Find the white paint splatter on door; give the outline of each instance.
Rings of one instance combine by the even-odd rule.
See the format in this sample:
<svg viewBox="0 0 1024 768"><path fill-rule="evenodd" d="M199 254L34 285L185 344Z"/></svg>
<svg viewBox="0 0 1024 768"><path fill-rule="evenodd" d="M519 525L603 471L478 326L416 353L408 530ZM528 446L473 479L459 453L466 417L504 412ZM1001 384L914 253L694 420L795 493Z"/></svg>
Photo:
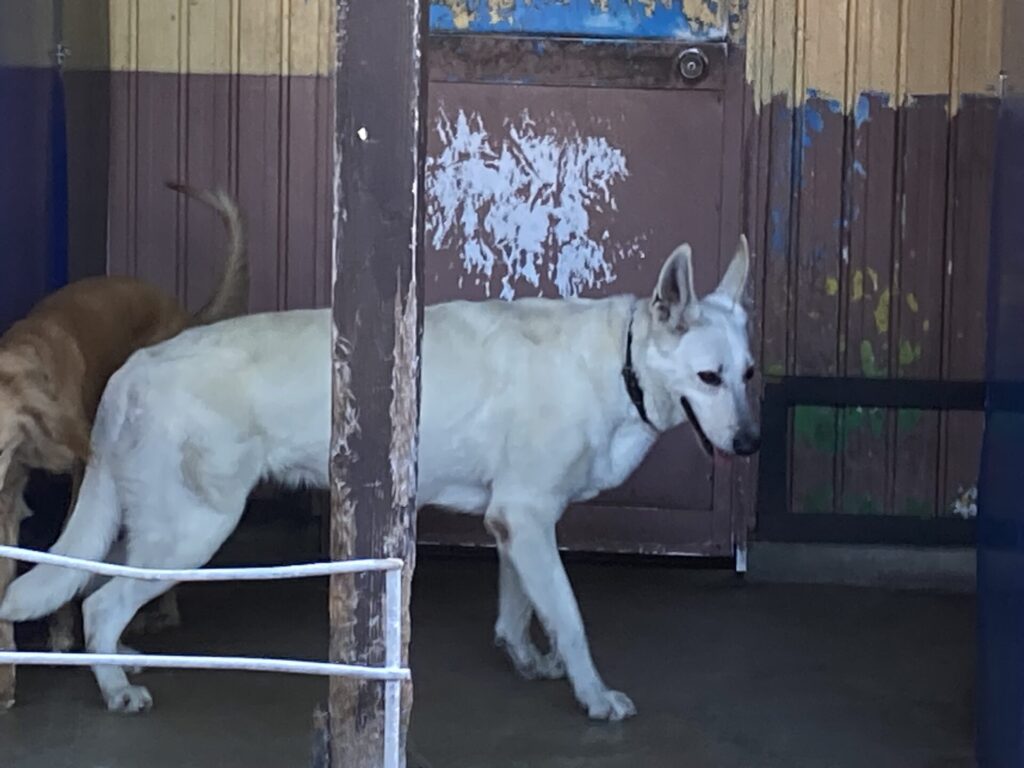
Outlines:
<svg viewBox="0 0 1024 768"><path fill-rule="evenodd" d="M625 155L604 137L583 135L576 129L542 133L528 111L504 122L505 139L490 137L479 114L460 111L453 120L442 108L435 127L440 138L441 152L427 160L427 228L433 247L457 250L466 275L482 276L486 293L490 296L490 279L499 265L502 283L501 298L513 299L518 282L540 288L542 273L563 297L574 296L584 289L599 288L615 280L614 262L639 253L639 237L625 243L614 241L607 230L595 231L592 215L617 210L612 186L629 176Z"/></svg>

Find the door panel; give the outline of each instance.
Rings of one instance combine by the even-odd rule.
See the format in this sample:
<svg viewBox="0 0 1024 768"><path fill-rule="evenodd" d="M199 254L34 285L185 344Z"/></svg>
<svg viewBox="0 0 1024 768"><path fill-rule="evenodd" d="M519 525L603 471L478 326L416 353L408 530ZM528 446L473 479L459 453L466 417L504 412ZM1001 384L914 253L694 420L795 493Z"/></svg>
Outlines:
<svg viewBox="0 0 1024 768"><path fill-rule="evenodd" d="M577 296L596 297L625 293L649 296L666 255L683 240L694 247L697 290L712 291L735 244L735 232L723 232L722 220L738 221L736 199L722 212L725 183L726 63L725 46L706 46L711 67L699 84L690 87L675 67L684 45L632 43L627 51L621 43L543 43L553 49L538 53L534 41L478 40L475 46L463 42L435 47L428 110L426 301L430 304L457 298L468 299ZM568 549L700 554L732 554L731 495L715 490L729 478L718 476L686 425L664 436L628 483L567 514L559 536ZM487 541L479 522L427 511L420 522L420 540L437 543L481 543ZM490 45L503 47L502 69L494 68ZM545 67L545 56L555 57L560 66Z"/></svg>

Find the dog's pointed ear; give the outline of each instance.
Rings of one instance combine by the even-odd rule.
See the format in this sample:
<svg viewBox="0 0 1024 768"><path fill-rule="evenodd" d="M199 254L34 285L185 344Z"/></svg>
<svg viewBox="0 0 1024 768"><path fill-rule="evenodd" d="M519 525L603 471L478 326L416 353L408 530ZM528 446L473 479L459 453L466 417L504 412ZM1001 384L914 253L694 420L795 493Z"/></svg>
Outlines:
<svg viewBox="0 0 1024 768"><path fill-rule="evenodd" d="M749 273L750 258L748 242L746 236L741 234L735 254L720 283L715 292L722 294L729 298L735 303L740 301L743 295Z"/></svg>
<svg viewBox="0 0 1024 768"><path fill-rule="evenodd" d="M676 248L663 265L652 300L652 305L655 321L671 329L681 333L689 326L695 323L699 316L699 305L694 289L692 263L692 250L689 244L684 243Z"/></svg>

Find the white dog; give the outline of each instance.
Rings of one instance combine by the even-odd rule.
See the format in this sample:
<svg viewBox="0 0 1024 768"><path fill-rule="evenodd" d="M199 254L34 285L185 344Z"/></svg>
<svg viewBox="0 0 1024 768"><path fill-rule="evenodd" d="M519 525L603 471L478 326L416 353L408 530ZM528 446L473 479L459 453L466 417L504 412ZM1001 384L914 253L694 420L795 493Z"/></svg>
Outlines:
<svg viewBox="0 0 1024 768"><path fill-rule="evenodd" d="M495 633L519 671L528 677L568 677L578 700L592 718L617 720L636 713L628 696L606 687L594 666L577 604L556 547L555 525L566 506L620 484L633 472L661 433L689 419L706 450L749 455L760 442L745 393L752 367L741 297L750 263L745 238L717 289L702 300L694 295L690 248L683 244L666 260L651 302L625 296L596 300L544 300L455 302L427 309L424 333L418 505L434 504L483 515L500 552L500 598ZM331 316L327 309L250 316L184 332L173 340L136 353L108 383L92 433L92 454L77 505L53 552L88 559L104 558L120 528L125 531L130 566L189 568L205 565L239 523L248 494L261 478L326 487L331 426ZM113 578L84 601L84 621L89 651L115 653L123 630L141 607L169 588L170 584ZM73 570L40 565L12 583L0 608L0 618L17 621L49 614L84 588L89 577ZM132 712L148 709L153 701L145 687L130 685L123 669L106 667L93 670L109 709ZM528 628L535 612L552 640L552 651L544 656L529 639Z"/></svg>

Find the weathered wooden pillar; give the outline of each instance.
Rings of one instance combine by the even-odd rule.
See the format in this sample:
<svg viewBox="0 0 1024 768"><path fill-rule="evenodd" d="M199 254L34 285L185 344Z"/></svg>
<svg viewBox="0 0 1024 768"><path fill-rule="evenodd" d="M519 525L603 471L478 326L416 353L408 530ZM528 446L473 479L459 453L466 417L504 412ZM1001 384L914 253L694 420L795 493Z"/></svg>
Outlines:
<svg viewBox="0 0 1024 768"><path fill-rule="evenodd" d="M18 547L20 526L23 516L24 509L21 503L28 479L27 471L15 461L8 470L5 480L0 486L0 544ZM0 665L0 713L14 706L16 699L16 667L12 665ZM0 558L0 598L2 598L7 588L16 575L17 563L12 559ZM16 650L14 624L7 622L0 622L0 650Z"/></svg>
<svg viewBox="0 0 1024 768"><path fill-rule="evenodd" d="M425 84L422 52L426 39L426 3L419 0L338 0L333 318L334 399L331 456L331 552L333 558L396 557L404 559L403 658L408 659L410 584L414 566L416 465L419 395L419 349L423 315L421 251ZM364 574L357 577L335 576L330 590L331 658L352 663L378 665L384 663L383 574ZM329 706L331 761L333 768L379 768L383 758L383 685L336 678L331 683ZM402 690L403 741L412 704L412 684Z"/></svg>
<svg viewBox="0 0 1024 768"><path fill-rule="evenodd" d="M20 522L13 495L0 488L0 544L17 547ZM12 665L0 665L0 712L14 706L16 694L16 668ZM8 559L0 559L0 596L1 598L15 575L16 562ZM0 649L7 650L15 649L14 628L13 624L8 622L0 622Z"/></svg>

